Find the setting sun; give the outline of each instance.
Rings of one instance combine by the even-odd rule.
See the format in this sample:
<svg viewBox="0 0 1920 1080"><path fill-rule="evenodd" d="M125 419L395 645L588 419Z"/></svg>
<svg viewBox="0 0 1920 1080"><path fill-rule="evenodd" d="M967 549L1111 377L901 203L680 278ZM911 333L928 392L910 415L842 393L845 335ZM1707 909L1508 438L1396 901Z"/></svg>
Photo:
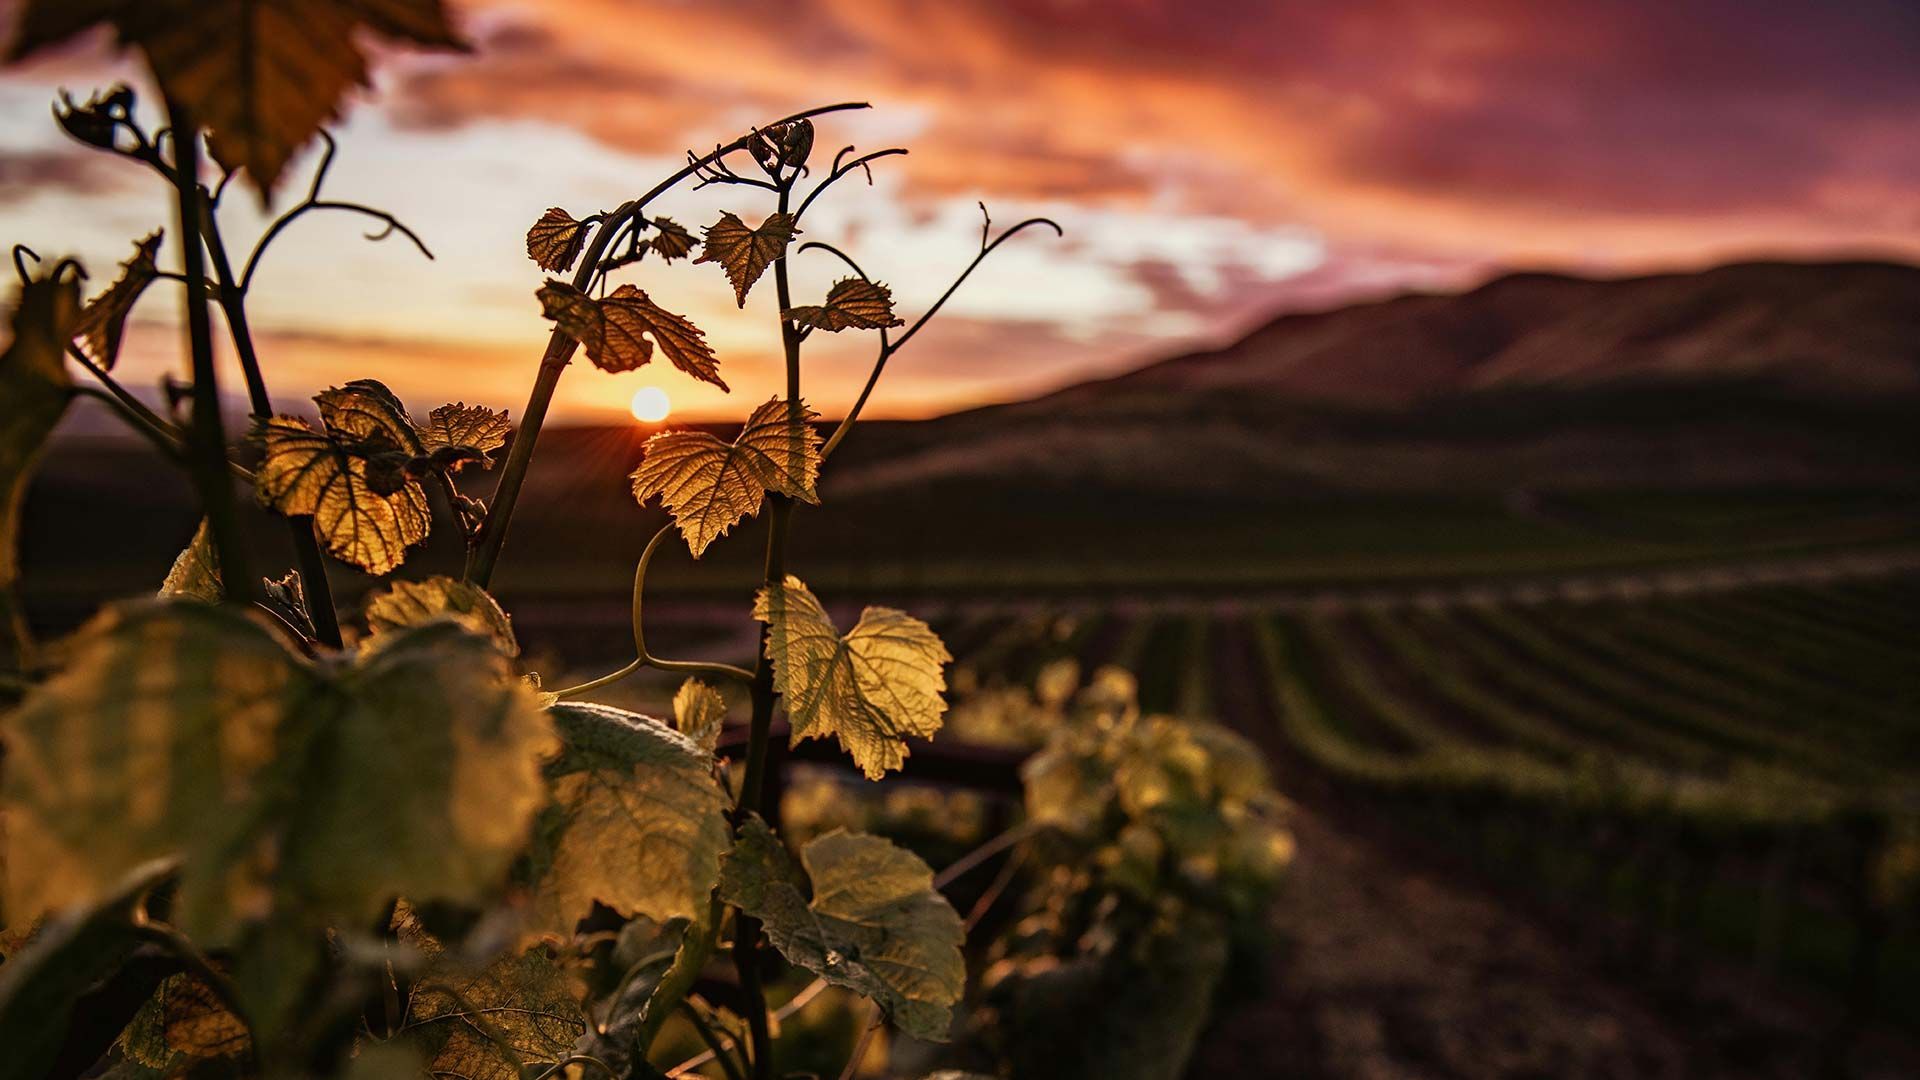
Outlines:
<svg viewBox="0 0 1920 1080"><path fill-rule="evenodd" d="M645 386L637 390L632 397L630 405L632 415L639 421L650 423L662 421L671 413L671 401L663 389L653 386Z"/></svg>

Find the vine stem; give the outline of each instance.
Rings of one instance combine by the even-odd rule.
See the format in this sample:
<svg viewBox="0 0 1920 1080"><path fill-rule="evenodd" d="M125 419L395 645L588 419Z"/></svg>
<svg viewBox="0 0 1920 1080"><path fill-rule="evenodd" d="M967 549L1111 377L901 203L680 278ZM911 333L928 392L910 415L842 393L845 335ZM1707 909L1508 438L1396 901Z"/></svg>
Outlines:
<svg viewBox="0 0 1920 1080"><path fill-rule="evenodd" d="M557 327L550 336L525 410L509 451L476 544L469 556L465 580L484 588L490 584L531 458L560 376L578 344ZM749 147L759 135L758 129L702 156L689 158L688 163L646 193L603 216L573 278L574 288L587 291L612 240L628 223L641 214L651 201L715 161ZM775 121L773 126L834 112L868 108L867 102L847 102L810 109Z"/></svg>
<svg viewBox="0 0 1920 1080"><path fill-rule="evenodd" d="M219 300L247 384L251 412L256 422L265 422L273 411L247 317L245 279L236 279L219 227L212 195L200 192L200 224L220 291ZM308 613L319 641L335 649L344 646L325 562L320 551L311 515L289 515L286 520L307 600ZM328 136L329 153L313 183L316 192L331 158L333 142ZM270 237L260 240L248 265L248 276Z"/></svg>
<svg viewBox="0 0 1920 1080"><path fill-rule="evenodd" d="M169 96L165 102L174 137L174 183L185 283L184 312L192 358L192 423L188 440L190 469L198 490L223 575L224 594L228 602L245 605L254 601L256 586L239 524L230 477L214 361L201 232L197 226L201 201L197 181L199 146L197 122L188 110Z"/></svg>
<svg viewBox="0 0 1920 1080"><path fill-rule="evenodd" d="M645 668L730 679L751 684L754 678L753 672L730 664L715 662L672 660L652 656L647 647L644 633L643 614L644 586L651 559L658 547L672 531L672 524L667 524L658 529L646 546L636 565L631 602L631 623L636 659L613 673L555 692L560 699L569 700L601 687L617 682Z"/></svg>

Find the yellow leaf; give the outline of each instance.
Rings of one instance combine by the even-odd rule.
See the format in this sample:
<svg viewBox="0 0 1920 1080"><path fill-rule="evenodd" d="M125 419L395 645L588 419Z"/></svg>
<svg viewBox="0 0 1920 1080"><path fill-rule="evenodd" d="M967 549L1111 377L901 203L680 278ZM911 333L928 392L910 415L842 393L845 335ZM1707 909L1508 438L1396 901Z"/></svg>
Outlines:
<svg viewBox="0 0 1920 1080"><path fill-rule="evenodd" d="M87 303L74 327L74 338L82 353L108 371L114 368L128 316L146 288L159 275L155 255L161 243L162 231L156 231L137 243L135 255L122 265L122 274L105 292Z"/></svg>
<svg viewBox="0 0 1920 1080"><path fill-rule="evenodd" d="M0 789L8 824L4 866L33 869L5 881L8 912L55 910L96 897L131 868L160 857L182 861L173 918L206 945L232 943L243 924L266 918L296 925L359 925L397 895L472 904L497 895L545 793L538 767L552 745L548 723L502 653L488 640L445 622L410 629L355 661L313 663L293 653L270 630L230 607L149 600L112 606L82 630L70 647L70 663L1 722L8 764Z"/></svg>
<svg viewBox="0 0 1920 1080"><path fill-rule="evenodd" d="M842 638L819 601L798 578L789 575L783 583L764 586L757 594L753 617L767 624L766 655L772 663L775 690L782 695L793 744L808 738L836 737L869 779L880 779L887 770L901 767L909 753L906 738L930 738L941 728L946 708L943 665L953 658L927 624L890 607L867 606L855 627Z"/></svg>
<svg viewBox="0 0 1920 1080"><path fill-rule="evenodd" d="M537 292L546 315L570 336L581 343L593 364L611 373L636 369L650 361L655 342L677 368L696 378L727 390L717 371L717 362L700 329L684 318L657 306L643 290L624 284L603 300L596 300L557 280L551 280Z"/></svg>
<svg viewBox="0 0 1920 1080"><path fill-rule="evenodd" d="M792 237L800 233L791 214L779 213L771 214L758 229L749 229L741 219L732 213L723 212L719 222L705 229L704 249L694 263L713 262L721 264L734 288L739 306L743 307L748 291L772 262L783 257Z"/></svg>
<svg viewBox="0 0 1920 1080"><path fill-rule="evenodd" d="M219 571L217 556L212 547L208 521L202 519L189 544L177 557L159 591L159 597L181 597L208 603L217 603L223 598L224 590Z"/></svg>
<svg viewBox="0 0 1920 1080"><path fill-rule="evenodd" d="M452 578L436 575L420 581L395 581L365 602L365 613L371 639L379 639L398 631L440 618L450 618L473 632L489 636L510 656L519 652L508 615L485 589Z"/></svg>
<svg viewBox="0 0 1920 1080"><path fill-rule="evenodd" d="M291 155L338 115L341 101L351 89L369 84L367 64L358 39L367 32L422 47L466 49L449 25L440 0L171 0L27 0L8 58L14 61L63 42L99 24L112 25L119 43L140 48L164 91L214 132L213 154L225 168L245 168L263 197L275 184Z"/></svg>
<svg viewBox="0 0 1920 1080"><path fill-rule="evenodd" d="M59 422L69 402L71 381L64 364L65 347L79 311L78 286L71 281L41 280L25 285L12 316L13 340L0 359L0 491L0 671L26 666L29 640L24 613L18 609L15 591L18 576L17 536L26 490L44 441Z"/></svg>
<svg viewBox="0 0 1920 1080"><path fill-rule="evenodd" d="M697 241L687 229L671 219L656 216L651 223L655 232L646 242L647 247L659 254L663 261L670 263L675 259L687 257Z"/></svg>
<svg viewBox="0 0 1920 1080"><path fill-rule="evenodd" d="M541 930L567 936L597 901L627 916L641 914L660 922L703 914L718 872L720 854L729 845L728 799L711 774L712 757L686 737L654 718L597 705L562 702L548 711L564 748L545 768L553 800L537 821L530 863L534 885L533 924Z"/></svg>
<svg viewBox="0 0 1920 1080"><path fill-rule="evenodd" d="M950 905L933 887L933 873L918 856L879 837L836 829L809 842L802 850L800 867L757 815L742 824L738 840L724 859L720 887L722 898L761 920L769 940L789 961L880 1003L897 1026L917 1038L945 1041L953 1007L964 991L963 924Z"/></svg>
<svg viewBox="0 0 1920 1080"><path fill-rule="evenodd" d="M798 324L833 332L849 329L882 329L902 325L904 321L894 316L890 291L886 285L855 277L841 280L831 288L824 306L805 306L789 309L784 316Z"/></svg>
<svg viewBox="0 0 1920 1080"><path fill-rule="evenodd" d="M355 439L391 445L395 449L418 455L422 449L419 433L402 403L384 384L372 379L360 379L325 391L315 397L324 426L331 432Z"/></svg>
<svg viewBox="0 0 1920 1080"><path fill-rule="evenodd" d="M283 515L311 515L316 532L329 553L374 575L386 574L401 564L408 548L425 540L432 521L425 492L416 481L404 476L396 491L384 495L369 482L367 458L348 451L341 443L295 417L277 416L266 421L257 431L265 451L255 482L260 501Z"/></svg>
<svg viewBox="0 0 1920 1080"><path fill-rule="evenodd" d="M698 679L687 679L676 694L673 704L677 729L709 753L713 752L724 725L726 710L725 700L719 691Z"/></svg>
<svg viewBox="0 0 1920 1080"><path fill-rule="evenodd" d="M504 446L512 429L507 414L482 406L467 406L461 402L438 407L429 414L429 422L418 430L422 450L429 455L470 452L485 465L492 464L486 455Z"/></svg>
<svg viewBox="0 0 1920 1080"><path fill-rule="evenodd" d="M564 272L570 269L584 246L587 234L587 224L574 219L562 208L555 207L549 209L529 230L526 237L526 246L529 257L542 269L551 272Z"/></svg>
<svg viewBox="0 0 1920 1080"><path fill-rule="evenodd" d="M661 433L648 439L642 462L632 475L634 497L642 504L657 496L673 516L696 559L711 543L743 518L757 513L769 489L813 504L819 501L815 490L819 464L820 437L811 424L818 417L801 403L787 403L775 397L755 410L737 438L729 444L706 432L678 431Z"/></svg>

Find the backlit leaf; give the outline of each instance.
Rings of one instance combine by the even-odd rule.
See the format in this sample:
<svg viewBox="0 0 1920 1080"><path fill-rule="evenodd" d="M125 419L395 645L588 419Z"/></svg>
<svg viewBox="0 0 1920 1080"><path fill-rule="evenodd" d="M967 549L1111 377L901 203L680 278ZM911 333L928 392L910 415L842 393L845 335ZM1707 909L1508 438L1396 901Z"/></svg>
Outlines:
<svg viewBox="0 0 1920 1080"><path fill-rule="evenodd" d="M0 439L0 671L25 666L28 637L24 613L17 607L16 586L19 577L17 538L26 491L42 445L66 411L72 382L64 364L65 347L79 311L78 286L71 281L40 280L25 285L12 316L13 341L0 357Z"/></svg>
<svg viewBox="0 0 1920 1080"><path fill-rule="evenodd" d="M62 43L100 23L112 25L120 44L139 47L166 94L186 107L217 136L211 142L215 158L226 168L245 167L262 196L274 186L289 158L339 113L340 102L351 89L368 84L368 70L360 39L369 33L419 46L460 49L466 47L450 28L442 0L170 0L27 0L8 58L13 61Z"/></svg>
<svg viewBox="0 0 1920 1080"><path fill-rule="evenodd" d="M450 618L474 632L489 636L509 655L516 655L519 651L508 616L493 597L483 589L454 578L437 575L420 581L395 581L366 601L365 614L371 636L377 638L440 618Z"/></svg>
<svg viewBox="0 0 1920 1080"><path fill-rule="evenodd" d="M811 503L819 502L815 489L819 465L820 437L811 424L818 417L801 403L787 403L775 397L755 410L733 443L724 442L707 432L669 431L649 438L641 464L631 475L634 496L642 505L656 496L672 514L694 557L699 559L709 544L745 517L756 514L769 490Z"/></svg>
<svg viewBox="0 0 1920 1080"><path fill-rule="evenodd" d="M212 546L208 521L202 519L189 544L177 557L159 591L160 597L181 597L208 603L218 603L224 594L217 558Z"/></svg>
<svg viewBox="0 0 1920 1080"><path fill-rule="evenodd" d="M663 261L670 263L675 259L687 257L698 241L687 229L671 219L663 217L652 218L653 234L646 242L646 246L658 254Z"/></svg>
<svg viewBox="0 0 1920 1080"><path fill-rule="evenodd" d="M156 231L135 244L136 254L122 265L122 275L102 294L87 303L74 327L74 338L82 353L95 363L108 370L114 369L128 316L147 286L158 277L159 270L154 258L162 239L162 231Z"/></svg>
<svg viewBox="0 0 1920 1080"><path fill-rule="evenodd" d="M0 1065L0 1080L40 1080L48 1075L67 1035L75 1005L83 994L122 965L141 942L134 932L134 920L144 897L172 871L170 863L160 862L137 866L93 903L62 912L38 929L31 940L0 967Z"/></svg>
<svg viewBox="0 0 1920 1080"><path fill-rule="evenodd" d="M789 961L881 1004L899 1029L918 1038L945 1041L951 1021L951 1008L964 992L963 923L933 885L932 871L918 856L879 837L835 830L806 843L797 866L781 842L757 816L742 824L737 842L722 862L721 898L761 920L768 938Z"/></svg>
<svg viewBox="0 0 1920 1080"><path fill-rule="evenodd" d="M5 866L34 868L6 880L6 910L31 913L88 901L142 862L172 856L182 861L174 918L192 937L210 945L230 941L244 921L267 918L363 923L394 896L476 903L496 892L543 796L538 763L552 746L549 725L492 642L445 621L398 632L390 643L353 661L310 662L292 652L267 628L229 607L147 600L109 607L74 638L68 665L1 722L8 764L0 789L7 818Z"/></svg>
<svg viewBox="0 0 1920 1080"><path fill-rule="evenodd" d="M372 379L357 379L343 386L329 389L314 397L324 425L331 433L353 439L388 445L397 450L417 455L422 449L420 434L403 404L384 384Z"/></svg>
<svg viewBox="0 0 1920 1080"><path fill-rule="evenodd" d="M908 755L907 737L931 738L942 725L946 708L944 664L953 658L927 624L890 607L867 606L855 627L842 638L817 598L791 574L781 583L764 586L756 596L753 617L769 625L765 652L772 664L775 690L783 696L793 744L809 738L836 737L869 779L880 779L887 770L901 767Z"/></svg>
<svg viewBox="0 0 1920 1080"><path fill-rule="evenodd" d="M427 1059L425 1075L470 1080L522 1080L521 1066L557 1062L570 1055L587 1026L578 988L543 947L503 956L474 974L456 971L439 943L421 933L416 926L400 928L400 938L435 960L410 993L400 1040L418 1048Z"/></svg>
<svg viewBox="0 0 1920 1080"><path fill-rule="evenodd" d="M779 212L770 215L758 229L749 229L741 219L732 213L724 212L717 223L705 229L704 249L694 263L714 262L722 265L735 290L738 305L742 307L749 290L772 262L783 257L787 246L799 232L791 215Z"/></svg>
<svg viewBox="0 0 1920 1080"><path fill-rule="evenodd" d="M265 452L255 480L259 501L284 515L311 515L317 535L329 553L376 576L392 571L404 560L408 548L425 540L432 520L425 492L417 482L401 476L398 488L383 495L368 477L369 461L326 433L315 431L296 417L276 416L263 423L257 431Z"/></svg>
<svg viewBox="0 0 1920 1080"><path fill-rule="evenodd" d="M593 364L611 373L636 369L650 361L655 343L681 371L726 390L727 386L717 374L717 363L702 331L684 318L657 306L646 293L629 284L598 301L557 280L551 280L537 292L546 315L571 337L580 342Z"/></svg>
<svg viewBox="0 0 1920 1080"><path fill-rule="evenodd" d="M543 270L556 273L570 270L584 246L587 236L588 224L576 220L562 208L555 207L549 209L529 230L526 237L526 246L529 257Z"/></svg>
<svg viewBox="0 0 1920 1080"><path fill-rule="evenodd" d="M725 700L719 691L698 679L687 679L677 693L673 703L676 725L679 731L709 753L713 752L724 725L726 710Z"/></svg>
<svg viewBox="0 0 1920 1080"><path fill-rule="evenodd" d="M467 461L477 461L484 467L491 467L490 453L504 446L512 428L506 413L478 405L468 406L462 402L440 406L430 413L428 423L418 429L421 448L440 467L455 471Z"/></svg>
<svg viewBox="0 0 1920 1080"><path fill-rule="evenodd" d="M830 289L825 305L796 307L787 311L785 317L799 324L833 332L849 329L882 329L903 325L903 320L894 316L890 291L886 285L855 277L841 280Z"/></svg>
<svg viewBox="0 0 1920 1080"><path fill-rule="evenodd" d="M208 985L195 976L183 973L169 977L156 992L164 1040L170 1050L198 1059L217 1058L238 1055L247 1049L251 1037L245 1024L228 1009Z"/></svg>
<svg viewBox="0 0 1920 1080"><path fill-rule="evenodd" d="M530 866L534 883L534 925L567 936L596 901L627 915L644 915L657 921L702 915L717 876L720 856L731 840L726 814L730 802L711 774L712 757L690 739L654 718L587 703L560 703L549 712L564 749L544 769L553 800L537 821Z"/></svg>

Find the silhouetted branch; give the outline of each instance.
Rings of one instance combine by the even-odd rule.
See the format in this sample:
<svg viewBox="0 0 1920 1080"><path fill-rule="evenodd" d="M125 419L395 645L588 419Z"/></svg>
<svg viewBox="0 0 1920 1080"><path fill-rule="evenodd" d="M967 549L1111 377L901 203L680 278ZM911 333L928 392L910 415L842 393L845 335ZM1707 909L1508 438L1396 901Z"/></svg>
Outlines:
<svg viewBox="0 0 1920 1080"><path fill-rule="evenodd" d="M813 201L837 180L857 168L865 172L869 186L873 183L870 162L889 156L904 156L909 152L903 148L892 148L867 154L843 164L842 159L855 148L848 146L836 155L834 166L827 177L823 178L803 200L794 215L796 221L803 217Z"/></svg>

